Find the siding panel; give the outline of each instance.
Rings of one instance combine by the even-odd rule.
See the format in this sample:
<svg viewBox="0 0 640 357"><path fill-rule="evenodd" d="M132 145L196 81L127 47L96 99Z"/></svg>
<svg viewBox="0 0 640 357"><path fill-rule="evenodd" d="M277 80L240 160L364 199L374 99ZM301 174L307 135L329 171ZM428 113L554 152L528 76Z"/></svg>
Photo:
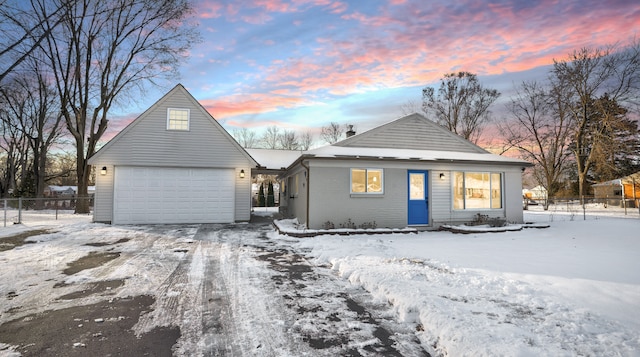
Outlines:
<svg viewBox="0 0 640 357"><path fill-rule="evenodd" d="M337 143L333 145L340 146L375 148L397 148L421 150L447 151L477 153L486 153L486 151L428 119L418 114L413 114Z"/></svg>
<svg viewBox="0 0 640 357"><path fill-rule="evenodd" d="M93 222L103 222L108 223L112 222L113 183L114 175L114 166L109 165L96 164L96 189L94 197L94 211ZM100 170L103 166L107 166L107 174L103 176L100 174Z"/></svg>
<svg viewBox="0 0 640 357"><path fill-rule="evenodd" d="M118 136L102 150L95 155L95 161L108 162L114 165L149 166L192 167L234 168L241 167L251 167L252 163L244 151L219 124L215 122L193 98L184 90L174 90L154 105L137 119ZM190 108L190 131L166 130L167 108Z"/></svg>

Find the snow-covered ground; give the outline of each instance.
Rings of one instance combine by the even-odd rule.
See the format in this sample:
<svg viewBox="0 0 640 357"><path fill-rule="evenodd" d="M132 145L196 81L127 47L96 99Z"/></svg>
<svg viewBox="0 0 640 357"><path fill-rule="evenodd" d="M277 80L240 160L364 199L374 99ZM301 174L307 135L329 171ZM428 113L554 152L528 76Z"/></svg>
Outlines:
<svg viewBox="0 0 640 357"><path fill-rule="evenodd" d="M339 355L355 349L362 355L375 355L376 331L382 325L397 342L395 349L404 355L414 355L423 350L435 356L640 356L640 218L609 209L583 217L581 211L559 207L543 212L541 207L532 207L524 214L527 221L549 223L550 228L498 233L455 234L448 232L294 238L277 234L275 230L264 226L256 230L244 225L203 229L197 225L173 226L114 226L90 223L90 216L63 216L61 220L0 227L0 238L36 228L52 228L53 232L28 239L39 243L21 246L0 253L0 325L18 316L79 303L88 304L104 297L97 295L78 300L57 299L83 283L97 280L124 279L127 283L116 292L116 297L152 293L157 297L153 312L143 317L135 329L141 334L157 325L177 325L183 333L175 350L177 355L202 355L209 351L247 355ZM117 249L122 256L106 265L68 276L61 273L68 263L99 249ZM223 331L208 331L198 321L220 318ZM362 321L359 304L371 311L371 321ZM345 346L333 345L331 334L342 334ZM324 349L309 344L319 340L332 342ZM301 269L285 274L287 263ZM106 242L112 244L103 248L88 243ZM69 285L52 289L54 282L63 282ZM218 301L227 301L223 308L215 306ZM4 313L21 306L17 313ZM269 215L268 209L254 214Z"/></svg>
<svg viewBox="0 0 640 357"><path fill-rule="evenodd" d="M424 346L432 346L436 355L521 356L640 356L640 221L639 217L613 218L610 210L586 218L561 207L552 207L551 212L535 208L525 213L525 220L550 223L550 228L501 233L454 234L447 232L432 232L404 235L342 237L324 236L301 240L297 246L315 258L317 264L329 263L340 276L354 284L362 286L376 298L392 305L400 321L418 326L425 331L418 333Z"/></svg>

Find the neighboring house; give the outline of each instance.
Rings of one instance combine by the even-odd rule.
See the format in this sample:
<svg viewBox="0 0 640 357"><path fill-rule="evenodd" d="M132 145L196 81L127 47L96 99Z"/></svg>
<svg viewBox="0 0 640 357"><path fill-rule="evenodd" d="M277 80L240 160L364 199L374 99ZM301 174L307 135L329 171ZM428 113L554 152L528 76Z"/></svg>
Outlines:
<svg viewBox="0 0 640 357"><path fill-rule="evenodd" d="M44 197L66 197L75 196L77 193L77 186L64 186L50 185L45 187L44 192ZM95 186L88 186L88 195L93 196L95 192Z"/></svg>
<svg viewBox="0 0 640 357"><path fill-rule="evenodd" d="M537 200L541 200L542 201L547 199L548 198L547 189L540 185L537 186L530 189L523 189L523 196L529 199Z"/></svg>
<svg viewBox="0 0 640 357"><path fill-rule="evenodd" d="M480 215L504 219L510 222L522 222L522 170L532 165L525 161L492 154L419 114L412 114L334 144L303 152L294 159L282 156L289 161L274 162L272 169L280 174L282 195L280 203L282 213L289 217L294 217L311 229L346 226L351 223L357 226L400 228L408 226L436 228L443 224L471 222ZM259 161L270 154L264 150L248 150Z"/></svg>
<svg viewBox="0 0 640 357"><path fill-rule="evenodd" d="M251 170L258 164L207 111L202 107L182 85L178 85L137 118L90 158L88 163L96 167L96 188L94 212L94 221L121 224L173 223L225 223L249 220L251 207Z"/></svg>
<svg viewBox="0 0 640 357"><path fill-rule="evenodd" d="M631 175L616 179L592 185L594 192L594 196L599 202L603 201L608 204L617 205L623 205L623 199L635 201L640 198L640 172Z"/></svg>

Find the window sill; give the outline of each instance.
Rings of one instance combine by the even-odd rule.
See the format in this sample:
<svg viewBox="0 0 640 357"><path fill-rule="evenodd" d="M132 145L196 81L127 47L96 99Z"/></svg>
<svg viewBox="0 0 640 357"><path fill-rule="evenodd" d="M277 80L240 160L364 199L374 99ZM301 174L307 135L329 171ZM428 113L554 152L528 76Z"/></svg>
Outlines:
<svg viewBox="0 0 640 357"><path fill-rule="evenodd" d="M356 194L352 193L351 195L350 193L350 198L383 198L386 196L383 194L372 194L374 193L368 194L364 193L360 194Z"/></svg>
<svg viewBox="0 0 640 357"><path fill-rule="evenodd" d="M499 212L505 210L502 208L474 208L458 209L454 208L453 211L456 212L461 212L480 211L494 211Z"/></svg>

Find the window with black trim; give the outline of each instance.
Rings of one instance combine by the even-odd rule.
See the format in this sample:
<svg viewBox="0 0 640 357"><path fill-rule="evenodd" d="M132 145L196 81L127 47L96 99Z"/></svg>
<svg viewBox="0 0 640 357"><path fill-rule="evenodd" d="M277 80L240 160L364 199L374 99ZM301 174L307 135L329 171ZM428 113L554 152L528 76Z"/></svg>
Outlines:
<svg viewBox="0 0 640 357"><path fill-rule="evenodd" d="M383 169L369 169L353 168L351 171L351 193L358 194L383 194Z"/></svg>
<svg viewBox="0 0 640 357"><path fill-rule="evenodd" d="M454 209L497 209L502 208L502 174L491 172L453 172L453 201Z"/></svg>
<svg viewBox="0 0 640 357"><path fill-rule="evenodd" d="M188 109L168 108L167 113L167 130L173 130L188 131L189 129L190 114L190 110Z"/></svg>

